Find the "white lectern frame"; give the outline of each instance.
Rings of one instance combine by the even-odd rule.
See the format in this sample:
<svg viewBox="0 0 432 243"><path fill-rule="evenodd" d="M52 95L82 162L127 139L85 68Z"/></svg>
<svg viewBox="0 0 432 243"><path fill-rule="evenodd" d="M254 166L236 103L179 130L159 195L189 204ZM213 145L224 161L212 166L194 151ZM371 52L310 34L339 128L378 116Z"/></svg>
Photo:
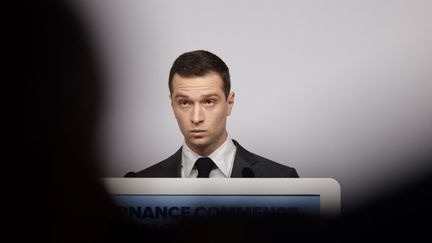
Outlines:
<svg viewBox="0 0 432 243"><path fill-rule="evenodd" d="M240 195L294 195L301 196L312 195L320 197L320 216L325 217L334 217L340 215L340 199L341 191L339 183L335 179L329 178L231 178L227 179L219 178L103 178L103 182L110 194L119 195Z"/></svg>

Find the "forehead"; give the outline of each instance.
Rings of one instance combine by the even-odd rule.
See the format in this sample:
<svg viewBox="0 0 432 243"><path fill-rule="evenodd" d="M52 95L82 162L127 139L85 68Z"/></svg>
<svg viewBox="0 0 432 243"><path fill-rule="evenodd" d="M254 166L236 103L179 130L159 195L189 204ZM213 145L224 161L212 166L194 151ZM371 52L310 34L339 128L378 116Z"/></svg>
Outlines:
<svg viewBox="0 0 432 243"><path fill-rule="evenodd" d="M218 73L211 72L203 76L189 77L183 77L177 74L174 75L172 82L173 94L176 93L204 92L207 91L212 92L223 93L223 83L222 79Z"/></svg>

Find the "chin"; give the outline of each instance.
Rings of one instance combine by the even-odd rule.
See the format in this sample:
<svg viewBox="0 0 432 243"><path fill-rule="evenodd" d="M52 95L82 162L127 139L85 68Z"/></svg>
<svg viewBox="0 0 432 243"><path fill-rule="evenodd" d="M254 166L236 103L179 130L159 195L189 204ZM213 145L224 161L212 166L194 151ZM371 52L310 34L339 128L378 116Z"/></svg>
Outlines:
<svg viewBox="0 0 432 243"><path fill-rule="evenodd" d="M206 139L202 138L196 138L189 140L189 143L195 146L200 147L205 147L209 145L208 141Z"/></svg>

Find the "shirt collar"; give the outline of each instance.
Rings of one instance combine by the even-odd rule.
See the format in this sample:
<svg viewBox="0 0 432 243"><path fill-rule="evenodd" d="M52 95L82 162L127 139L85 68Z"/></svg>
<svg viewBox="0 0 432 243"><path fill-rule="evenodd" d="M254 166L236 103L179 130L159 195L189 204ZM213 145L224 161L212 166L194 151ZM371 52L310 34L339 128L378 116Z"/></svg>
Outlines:
<svg viewBox="0 0 432 243"><path fill-rule="evenodd" d="M235 154L236 147L231 138L228 135L226 141L221 145L212 153L207 157L211 158L218 168L225 176L225 177L229 177L231 172L232 167L232 163L229 159L230 154L234 151ZM182 149L182 164L184 171L184 176L188 178L194 168L194 165L197 159L206 156L201 156L190 149L190 147L184 141Z"/></svg>

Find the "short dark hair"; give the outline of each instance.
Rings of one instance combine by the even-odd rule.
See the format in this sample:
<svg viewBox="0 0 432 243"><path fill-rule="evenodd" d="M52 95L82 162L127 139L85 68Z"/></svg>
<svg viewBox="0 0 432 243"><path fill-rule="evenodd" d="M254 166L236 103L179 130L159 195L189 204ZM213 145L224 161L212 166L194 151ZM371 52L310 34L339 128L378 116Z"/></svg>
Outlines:
<svg viewBox="0 0 432 243"><path fill-rule="evenodd" d="M175 74L177 74L183 77L198 77L203 76L211 72L215 72L221 76L223 83L223 88L226 99L230 92L231 87L229 70L227 66L224 61L214 54L208 51L202 50L193 51L184 53L177 58L174 62L170 70L169 79L169 85L170 95L173 92L172 81Z"/></svg>

